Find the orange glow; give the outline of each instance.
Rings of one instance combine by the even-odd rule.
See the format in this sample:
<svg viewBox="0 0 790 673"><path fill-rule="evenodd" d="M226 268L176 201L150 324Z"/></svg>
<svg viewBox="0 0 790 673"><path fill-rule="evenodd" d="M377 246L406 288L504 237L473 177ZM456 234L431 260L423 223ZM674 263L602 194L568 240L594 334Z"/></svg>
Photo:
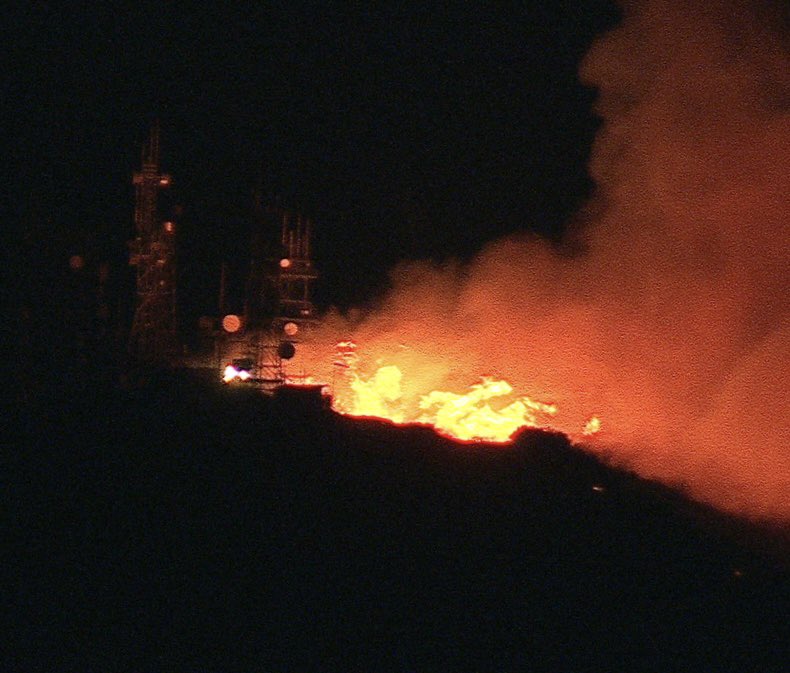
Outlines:
<svg viewBox="0 0 790 673"><path fill-rule="evenodd" d="M174 233L175 229L175 224L171 221L165 221L163 225L165 232L170 233Z"/></svg>
<svg viewBox="0 0 790 673"><path fill-rule="evenodd" d="M392 365L379 367L371 377L366 379L353 372L349 383L352 393L350 401L335 400L335 409L348 415L380 417L398 423L415 423L431 425L442 435L463 440L482 440L494 442L507 442L518 429L525 427L545 427L557 411L556 405L535 401L525 396L513 396L513 388L505 381L484 377L481 382L470 386L465 393L435 390L420 395L416 406L405 403L401 385L403 376L399 367Z"/></svg>
<svg viewBox="0 0 790 673"><path fill-rule="evenodd" d="M291 260L287 258L284 258L280 260L279 265L281 268L286 269L290 267L291 265Z"/></svg>
<svg viewBox="0 0 790 673"><path fill-rule="evenodd" d="M234 314L228 314L223 318L222 322L222 326L225 331L229 333L234 333L238 331L241 327L241 321L240 317Z"/></svg>
<svg viewBox="0 0 790 673"><path fill-rule="evenodd" d="M602 120L590 152L589 175L595 186L579 213L567 221L567 238L556 245L525 232L487 243L470 261L405 261L389 272L390 290L372 308L326 316L327 344L352 337L360 348L338 349L331 361L338 409L415 420L452 413L452 401L442 396L443 408L419 409L420 400L435 391L449 391L466 401L482 373L506 380L516 394L476 402L499 412L524 395L558 404L550 426L581 442L603 461L681 490L690 497L733 514L786 529L790 521L790 369L790 298L786 255L790 217L790 118L775 97L785 89L789 62L783 33L749 4L712 0L689 12L687 3L661 2L661 21L656 20L656 3L630 3L620 26L598 38L582 62L580 80L597 91L596 112ZM393 364L401 369L400 396L358 409L354 391L346 389L356 374L368 385L377 368ZM732 44L738 43L738 58L732 58Z"/></svg>

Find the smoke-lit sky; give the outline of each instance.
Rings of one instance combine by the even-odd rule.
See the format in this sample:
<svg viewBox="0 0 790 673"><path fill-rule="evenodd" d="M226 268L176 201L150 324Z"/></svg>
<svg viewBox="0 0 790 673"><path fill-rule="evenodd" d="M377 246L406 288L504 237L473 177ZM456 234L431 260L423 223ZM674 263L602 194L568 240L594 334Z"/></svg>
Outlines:
<svg viewBox="0 0 790 673"><path fill-rule="evenodd" d="M595 36L615 23L619 12L612 2L592 0L562 3L523 2L508 9L404 2L357 6L343 2L272 2L230 6L199 3L98 3L71 7L61 3L32 3L18 10L8 29L15 63L8 90L18 203L25 229L38 226L58 239L54 247L123 260L133 209L130 177L151 120L161 119L164 168L174 174L174 197L185 207L181 232L183 301L212 302L219 256L228 257L238 269L246 261L252 192L256 186L304 209L316 219L319 257L324 271L322 302L347 304L366 299L395 260L412 257L466 255L503 233L528 228L555 237L591 189L585 168L597 121L591 110L594 92L578 83L578 64Z"/></svg>
<svg viewBox="0 0 790 673"><path fill-rule="evenodd" d="M12 109L13 201L27 248L16 267L51 281L73 252L111 259L120 275L133 211L130 176L151 119L162 119L164 165L174 176L175 196L182 206L179 294L189 317L213 309L219 259L245 263L253 189L257 186L301 207L315 218L324 303L345 306L367 299L400 259L481 256L470 266L400 268L391 274L396 290L366 322L339 328L357 331L374 359L405 347L422 376L466 386L482 374L506 376L518 391L558 403L574 424L592 413L602 416L610 457L727 510L789 520L788 330L790 147L790 19L781 0L642 0L615 5L590 2L524 3L508 11L399 4L353 11L343 3L260 5L246 10L137 3L126 8L60 9L42 2L18 13L11 42L16 64L6 98ZM535 232L573 244L562 255L522 233Z"/></svg>
<svg viewBox="0 0 790 673"><path fill-rule="evenodd" d="M626 4L623 22L596 41L583 60L580 75L600 92L595 105L603 120L592 148L590 170L597 189L580 214L570 250L556 251L536 238L517 234L491 244L470 265L404 265L391 273L395 289L379 309L358 322L338 321L339 336L352 334L369 369L394 363L403 369L403 404L416 409L422 394L435 389L462 390L482 375L506 378L521 394L559 405L555 426L576 433L593 413L603 421L594 447L608 458L726 510L790 522L790 396L790 266L787 255L790 234L790 58L787 17L776 4L731 1L693 3L653 0Z"/></svg>

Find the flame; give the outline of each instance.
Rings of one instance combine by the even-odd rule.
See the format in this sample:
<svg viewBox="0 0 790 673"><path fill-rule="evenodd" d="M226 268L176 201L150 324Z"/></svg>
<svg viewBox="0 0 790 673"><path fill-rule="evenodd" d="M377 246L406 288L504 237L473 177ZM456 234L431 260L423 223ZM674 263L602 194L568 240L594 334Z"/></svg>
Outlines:
<svg viewBox="0 0 790 673"><path fill-rule="evenodd" d="M497 411L489 404L489 400L510 395L513 389L507 382L490 378L483 378L482 382L471 387L468 393L460 395L443 391L433 391L422 397L418 406L425 412L418 421L432 424L441 432L460 439L481 439L497 441L506 441L521 427L540 427L540 415L552 416L557 413L557 406L534 401L527 397L521 397Z"/></svg>
<svg viewBox="0 0 790 673"><path fill-rule="evenodd" d="M352 370L349 385L352 394L350 399L335 398L335 410L348 415L380 417L398 423L415 423L432 425L440 434L462 440L482 440L494 442L506 442L522 427L546 427L549 419L558 413L556 405L535 401L525 396L513 397L513 388L508 382L484 376L481 382L470 386L466 392L461 394L442 390L433 390L419 396L416 405L407 403L402 388L403 373L397 365L386 365L378 368L372 376L365 378ZM494 401L503 399L506 403L498 408Z"/></svg>
<svg viewBox="0 0 790 673"><path fill-rule="evenodd" d="M586 423L581 433L586 436L591 436L598 433L601 428L601 423L600 419L596 416L592 416Z"/></svg>
<svg viewBox="0 0 790 673"><path fill-rule="evenodd" d="M354 395L354 403L348 413L352 415L371 416L386 418L399 423L404 422L404 415L402 410L398 409L397 401L402 397L401 386L402 373L397 366L391 365L379 368L373 377L366 381L355 374L350 385Z"/></svg>

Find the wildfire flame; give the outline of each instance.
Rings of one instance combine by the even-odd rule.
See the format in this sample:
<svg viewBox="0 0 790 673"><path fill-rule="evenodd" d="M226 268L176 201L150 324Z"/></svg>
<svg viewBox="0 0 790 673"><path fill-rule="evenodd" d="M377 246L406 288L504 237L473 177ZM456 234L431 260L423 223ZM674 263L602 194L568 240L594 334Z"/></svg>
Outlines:
<svg viewBox="0 0 790 673"><path fill-rule="evenodd" d="M350 386L354 394L354 401L347 413L351 415L374 416L388 419L399 423L405 421L404 412L399 408L398 401L402 397L401 386L402 373L397 366L391 365L379 368L371 379L365 380L354 373Z"/></svg>
<svg viewBox="0 0 790 673"><path fill-rule="evenodd" d="M601 423L600 419L596 416L592 416L585 425L583 429L582 434L586 436L590 436L595 434L599 432L601 428Z"/></svg>
<svg viewBox="0 0 790 673"><path fill-rule="evenodd" d="M348 398L335 397L335 410L348 415L384 418L396 423L414 423L430 425L443 435L462 440L483 440L491 442L508 442L517 430L526 427L550 427L551 418L558 413L557 405L532 400L526 396L514 396L512 386L506 381L484 376L479 383L471 385L466 392L458 393L441 390L433 390L419 396L415 405L404 398L402 387L403 373L397 365L386 365L378 368L373 375L366 378L351 370L349 387L352 394ZM590 434L598 429L591 421L588 425Z"/></svg>
<svg viewBox="0 0 790 673"><path fill-rule="evenodd" d="M424 413L419 420L435 426L441 432L462 439L482 439L496 441L506 441L521 427L541 427L541 416L553 416L558 412L555 405L536 402L525 396L517 399L499 410L493 408L488 402L497 398L509 396L513 389L507 382L484 377L481 383L473 385L467 393L461 395L443 391L433 391L422 397L419 404Z"/></svg>

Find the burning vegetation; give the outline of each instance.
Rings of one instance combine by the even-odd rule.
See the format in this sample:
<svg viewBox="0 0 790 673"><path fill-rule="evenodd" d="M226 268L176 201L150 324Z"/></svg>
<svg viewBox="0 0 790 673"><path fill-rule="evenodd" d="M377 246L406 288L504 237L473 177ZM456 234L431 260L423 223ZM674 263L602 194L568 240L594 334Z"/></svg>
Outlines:
<svg viewBox="0 0 790 673"><path fill-rule="evenodd" d="M401 385L402 373L396 365L388 365L379 368L367 381L354 372L349 386L353 393L351 402L338 402L337 410L351 415L374 416L388 419L398 423L418 423L433 426L440 433L460 440L483 440L495 442L507 442L518 429L525 427L542 427L541 418L549 418L557 413L556 406L533 401L528 396L509 401L514 389L506 382L485 377L462 394L439 390L434 390L420 396L415 409L403 403ZM503 399L505 403L495 404Z"/></svg>
<svg viewBox="0 0 790 673"><path fill-rule="evenodd" d="M397 364L380 365L369 377L360 373L356 345L352 340L338 343L334 366L340 369L340 374L335 376L335 410L348 415L379 417L398 423L409 423L429 425L445 436L462 440L484 440L490 442L508 442L515 432L524 427L547 427L549 419L558 412L555 405L534 401L525 396L514 396L512 386L504 380L484 377L461 393L444 390L432 390L422 393L407 394L403 384L403 372Z"/></svg>

